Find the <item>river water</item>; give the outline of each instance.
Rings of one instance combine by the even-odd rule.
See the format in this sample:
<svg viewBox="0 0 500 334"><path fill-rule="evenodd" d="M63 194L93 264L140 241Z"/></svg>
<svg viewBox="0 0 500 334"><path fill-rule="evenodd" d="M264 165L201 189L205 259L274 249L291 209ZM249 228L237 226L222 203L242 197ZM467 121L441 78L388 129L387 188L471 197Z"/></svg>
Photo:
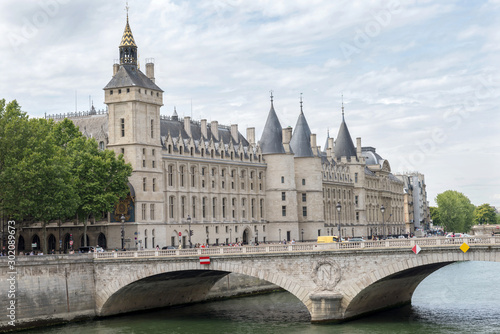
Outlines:
<svg viewBox="0 0 500 334"><path fill-rule="evenodd" d="M119 316L107 319L34 330L28 333L73 334L154 334L158 333L179 334L189 333L216 334L231 333L235 334L254 333L258 334L277 333L338 333L345 334L430 333L434 334L469 333L500 333L500 263L478 262L463 262L450 265L439 270L428 277L417 287L412 300L413 305L342 324L311 325L308 310L292 295L286 292L198 304L138 314Z"/></svg>

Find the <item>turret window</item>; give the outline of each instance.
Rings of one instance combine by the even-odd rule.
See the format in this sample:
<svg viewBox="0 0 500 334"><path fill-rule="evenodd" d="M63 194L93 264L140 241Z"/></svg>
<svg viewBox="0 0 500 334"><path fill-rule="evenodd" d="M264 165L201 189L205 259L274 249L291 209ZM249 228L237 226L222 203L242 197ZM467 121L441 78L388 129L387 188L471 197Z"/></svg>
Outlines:
<svg viewBox="0 0 500 334"><path fill-rule="evenodd" d="M281 178L281 183L284 183L285 179L283 175Z"/></svg>
<svg viewBox="0 0 500 334"><path fill-rule="evenodd" d="M121 89L118 89L118 94L121 94Z"/></svg>
<svg viewBox="0 0 500 334"><path fill-rule="evenodd" d="M121 136L124 137L125 135L125 119L123 118L120 119L121 123Z"/></svg>

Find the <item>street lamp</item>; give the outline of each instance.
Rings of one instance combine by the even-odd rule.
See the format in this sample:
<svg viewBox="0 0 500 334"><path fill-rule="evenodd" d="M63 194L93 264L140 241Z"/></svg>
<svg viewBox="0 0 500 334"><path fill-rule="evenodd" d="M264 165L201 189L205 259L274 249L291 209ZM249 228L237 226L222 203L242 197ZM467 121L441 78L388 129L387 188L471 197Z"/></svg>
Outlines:
<svg viewBox="0 0 500 334"><path fill-rule="evenodd" d="M123 251L124 247L124 243L125 229L124 224L125 220L125 216L122 214L120 218L121 222L121 248Z"/></svg>
<svg viewBox="0 0 500 334"><path fill-rule="evenodd" d="M189 247L192 248L191 235L192 237L191 224L191 218L188 214L187 220L188 224L188 235Z"/></svg>
<svg viewBox="0 0 500 334"><path fill-rule="evenodd" d="M382 213L383 217L382 226L382 234L384 240L385 238L385 209L384 205L381 205L380 209Z"/></svg>
<svg viewBox="0 0 500 334"><path fill-rule="evenodd" d="M301 242L304 242L304 229L301 229Z"/></svg>
<svg viewBox="0 0 500 334"><path fill-rule="evenodd" d="M339 201L336 206L336 208L338 212L339 221L338 226L338 232L339 242L341 242L341 211L341 205Z"/></svg>

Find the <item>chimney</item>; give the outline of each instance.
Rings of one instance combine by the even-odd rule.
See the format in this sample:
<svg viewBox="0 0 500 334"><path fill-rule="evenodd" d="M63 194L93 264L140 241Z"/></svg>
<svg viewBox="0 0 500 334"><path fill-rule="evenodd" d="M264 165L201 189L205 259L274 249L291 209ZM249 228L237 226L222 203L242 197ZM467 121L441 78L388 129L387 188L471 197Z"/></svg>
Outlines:
<svg viewBox="0 0 500 334"><path fill-rule="evenodd" d="M292 136L292 127L288 127L283 129L282 130L282 138L283 136L282 143L285 144L289 144Z"/></svg>
<svg viewBox="0 0 500 334"><path fill-rule="evenodd" d="M357 137L356 140L356 152L358 159L360 159L362 154L361 138L359 137Z"/></svg>
<svg viewBox="0 0 500 334"><path fill-rule="evenodd" d="M285 151L286 152L288 153L292 150L291 149L289 144L292 136L292 127L288 126L290 127L284 128L282 130L282 141Z"/></svg>
<svg viewBox="0 0 500 334"><path fill-rule="evenodd" d="M116 64L113 64L113 76L115 76L119 69L119 65L120 66L118 63L114 63Z"/></svg>
<svg viewBox="0 0 500 334"><path fill-rule="evenodd" d="M213 139L219 140L218 125L218 121L212 121L211 124L211 128L212 136L215 138Z"/></svg>
<svg viewBox="0 0 500 334"><path fill-rule="evenodd" d="M316 134L311 134L310 137L311 148L313 148L313 149L317 147L317 145Z"/></svg>
<svg viewBox="0 0 500 334"><path fill-rule="evenodd" d="M151 81L155 82L154 71L154 59L150 58L148 59L146 59L146 75Z"/></svg>
<svg viewBox="0 0 500 334"><path fill-rule="evenodd" d="M247 128L247 139L250 144L250 145L254 146L255 144L255 128L253 127L249 127L251 128Z"/></svg>
<svg viewBox="0 0 500 334"><path fill-rule="evenodd" d="M191 136L192 138L191 129L191 121L189 116L185 116L187 117L184 117L184 129L190 138Z"/></svg>
<svg viewBox="0 0 500 334"><path fill-rule="evenodd" d="M328 147L327 154L329 157L333 156L334 148L334 138L328 138Z"/></svg>
<svg viewBox="0 0 500 334"><path fill-rule="evenodd" d="M207 120L205 119L201 119L201 133L204 138L207 138L208 137L207 132Z"/></svg>
<svg viewBox="0 0 500 334"><path fill-rule="evenodd" d="M238 126L237 124L232 124L231 127L231 133L233 140L237 143L239 143L239 139Z"/></svg>

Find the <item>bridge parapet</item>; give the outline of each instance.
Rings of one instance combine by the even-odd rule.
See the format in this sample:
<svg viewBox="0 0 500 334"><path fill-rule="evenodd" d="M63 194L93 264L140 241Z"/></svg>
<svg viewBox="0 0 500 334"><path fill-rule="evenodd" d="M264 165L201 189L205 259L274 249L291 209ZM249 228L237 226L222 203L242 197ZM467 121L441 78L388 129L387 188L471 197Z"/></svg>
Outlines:
<svg viewBox="0 0 500 334"><path fill-rule="evenodd" d="M164 257L225 255L248 254L317 251L345 250L390 248L406 248L410 249L418 244L421 248L439 246L455 247L465 242L469 245L491 245L500 244L500 237L482 236L476 236L468 238L423 238L401 239L393 239L373 241L351 242L317 244L315 243L302 243L285 245L281 244L277 245L225 247L195 248L187 249L161 250L127 251L94 253L94 259L126 258Z"/></svg>

